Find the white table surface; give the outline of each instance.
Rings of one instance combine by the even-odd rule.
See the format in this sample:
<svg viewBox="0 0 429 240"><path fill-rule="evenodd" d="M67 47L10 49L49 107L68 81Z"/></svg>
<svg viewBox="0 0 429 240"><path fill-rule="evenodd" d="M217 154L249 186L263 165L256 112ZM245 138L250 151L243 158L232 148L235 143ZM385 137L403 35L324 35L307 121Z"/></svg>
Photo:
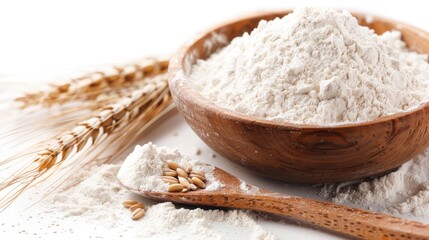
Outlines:
<svg viewBox="0 0 429 240"><path fill-rule="evenodd" d="M207 162L226 170L249 183L259 187L286 194L318 198L315 190L310 186L303 186L283 183L253 175L241 166L237 165L218 155L205 144L198 137L188 126L175 109L147 131L145 137L138 142L142 144L150 141L159 146L163 145L168 147L177 148L183 153ZM44 213L44 208L39 205L33 205L30 210L26 208L38 200L38 196L33 194L26 194L11 206L4 212L0 214L0 236L6 236L12 239L33 239L41 237L44 239L55 239L61 237L61 239L74 239L77 237L85 239L89 237L102 236L102 239L111 239L108 234L116 231L114 230L105 229L100 226L94 230L94 225L81 222L76 222L71 219L66 219L56 220L50 215ZM273 233L280 239L344 239L337 235L320 229L318 230L308 226L293 221L286 218L278 218L279 222L262 220L258 222L267 230ZM54 222L61 225L47 229L46 227ZM201 154L197 156L194 149L201 149ZM23 234L21 230L27 230ZM59 212L58 216L62 216Z"/></svg>
<svg viewBox="0 0 429 240"><path fill-rule="evenodd" d="M20 1L0 2L0 76L13 76L8 78L2 78L3 82L14 82L20 79L31 82L33 75L43 76L55 71L71 70L85 67L131 60L154 54L170 54L192 35L213 25L235 17L263 10L289 8L300 5L328 6L351 9L389 17L429 30L429 19L423 1L304 1L149 1L78 1L65 2L55 1ZM234 174L252 184L278 192L309 197L317 197L313 188L308 186L299 186L270 180L253 175L241 167L219 156L212 158L213 151L197 137L175 110L168 118L164 118L155 128L151 128L141 143L152 141L156 144L179 148L184 153L193 156L195 147L203 151L199 157ZM15 211L21 210L30 199L21 199L7 211L0 214L0 239L51 239L58 238L67 239L86 238L95 232L83 223L78 224L74 223L66 227L77 231L66 231L53 235L43 224L45 220L41 219L33 225L26 225ZM262 225L282 239L342 239L343 237L297 224L287 219L284 223L261 221ZM25 226L30 235L18 234ZM0 94L4 90L0 83ZM105 233L104 238L109 239L109 235ZM38 212L36 206L32 211ZM0 152L1 157L5 152Z"/></svg>

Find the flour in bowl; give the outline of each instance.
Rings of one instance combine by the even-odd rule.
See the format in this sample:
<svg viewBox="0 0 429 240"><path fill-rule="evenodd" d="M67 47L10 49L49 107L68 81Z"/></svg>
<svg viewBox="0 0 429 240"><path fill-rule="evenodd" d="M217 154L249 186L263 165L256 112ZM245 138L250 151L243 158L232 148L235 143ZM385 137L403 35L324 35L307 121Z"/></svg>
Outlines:
<svg viewBox="0 0 429 240"><path fill-rule="evenodd" d="M258 27L248 34L236 38L227 46L212 55L206 60L200 60L193 66L189 78L193 86L204 96L218 105L248 115L274 121L301 124L330 125L371 121L377 118L400 112L412 110L428 100L429 84L429 67L427 55L418 54L407 49L399 31L387 32L379 36L371 29L359 25L357 21L349 12L330 9L310 8L298 8L292 13L282 18L271 21L261 21Z"/></svg>
<svg viewBox="0 0 429 240"><path fill-rule="evenodd" d="M220 189L223 185L214 177L213 173L214 167L193 159L180 153L177 149L172 149L165 147L158 147L150 142L142 146L137 145L132 153L127 157L118 173L118 179L125 185L143 191L162 191L167 192L169 184L164 182L161 177L163 174L163 168L167 165L167 161L170 160L181 165L186 161L192 165L194 170L199 170L205 173L207 181L207 185L204 191L212 191Z"/></svg>

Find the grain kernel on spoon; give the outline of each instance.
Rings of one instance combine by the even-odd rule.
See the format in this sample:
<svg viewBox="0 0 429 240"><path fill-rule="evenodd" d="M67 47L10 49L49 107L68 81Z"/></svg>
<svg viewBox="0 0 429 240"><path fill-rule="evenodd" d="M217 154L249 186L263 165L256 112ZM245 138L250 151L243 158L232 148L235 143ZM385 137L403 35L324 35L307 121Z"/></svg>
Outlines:
<svg viewBox="0 0 429 240"><path fill-rule="evenodd" d="M168 167L173 170L177 170L175 169L179 168L179 164L176 163L176 162L169 160L167 162Z"/></svg>
<svg viewBox="0 0 429 240"><path fill-rule="evenodd" d="M206 180L204 176L199 174L192 174L192 173L189 175L191 179L194 177L198 178L203 181L205 181Z"/></svg>
<svg viewBox="0 0 429 240"><path fill-rule="evenodd" d="M165 176L170 176L175 177L179 174L175 171L166 171L168 172L163 172L164 177Z"/></svg>
<svg viewBox="0 0 429 240"><path fill-rule="evenodd" d="M182 169L186 171L188 174L191 173L192 169L192 165L187 161L184 161L182 165Z"/></svg>
<svg viewBox="0 0 429 240"><path fill-rule="evenodd" d="M190 184L190 190L193 191L197 190L197 186L194 184Z"/></svg>
<svg viewBox="0 0 429 240"><path fill-rule="evenodd" d="M168 192L180 192L184 189L183 185L179 184L173 184L168 187Z"/></svg>
<svg viewBox="0 0 429 240"><path fill-rule="evenodd" d="M176 171L178 176L182 177L186 179L189 177L185 170L184 170L181 168L177 168Z"/></svg>
<svg viewBox="0 0 429 240"><path fill-rule="evenodd" d="M188 188L190 188L190 184L185 178L181 177L179 177L179 183L184 186L184 188L190 189Z"/></svg>
<svg viewBox="0 0 429 240"><path fill-rule="evenodd" d="M164 182L169 184L168 192L181 192L183 193L191 191L195 191L199 188L203 189L206 187L205 182L206 180L204 172L199 170L194 170L192 165L188 161L184 161L180 164L171 160L166 161L166 166L162 167L163 174L161 178Z"/></svg>
<svg viewBox="0 0 429 240"><path fill-rule="evenodd" d="M192 180L195 185L200 188L204 189L206 187L204 182L200 179L196 177L192 177Z"/></svg>

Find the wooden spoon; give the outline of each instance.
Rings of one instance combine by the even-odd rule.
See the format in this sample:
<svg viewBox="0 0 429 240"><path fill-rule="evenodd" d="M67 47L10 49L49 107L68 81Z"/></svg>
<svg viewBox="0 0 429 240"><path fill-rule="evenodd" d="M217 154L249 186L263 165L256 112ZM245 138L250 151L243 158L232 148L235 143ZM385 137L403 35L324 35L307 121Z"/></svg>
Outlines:
<svg viewBox="0 0 429 240"><path fill-rule="evenodd" d="M214 173L215 177L225 186L219 190L213 191L200 190L183 193L157 192L151 191L142 191L138 189L134 189L121 183L122 186L132 192L145 197L162 201L168 201L185 204L213 206L253 210L269 213L282 215L311 223L337 232L364 239L396 239L400 240L411 239L429 239L429 225L381 214L322 201L292 196L288 196L264 190L260 190L252 185L247 184L248 188L257 190L257 193L248 193L239 188L243 181L221 169L215 168Z"/></svg>

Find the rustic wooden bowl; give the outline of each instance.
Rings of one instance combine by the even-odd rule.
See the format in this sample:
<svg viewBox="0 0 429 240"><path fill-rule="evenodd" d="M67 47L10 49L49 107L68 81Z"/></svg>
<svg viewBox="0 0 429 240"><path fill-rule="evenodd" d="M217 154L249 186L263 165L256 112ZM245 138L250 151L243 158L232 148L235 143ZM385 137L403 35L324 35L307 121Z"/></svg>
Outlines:
<svg viewBox="0 0 429 240"><path fill-rule="evenodd" d="M291 182L308 183L334 182L354 180L385 173L398 167L429 146L429 104L425 104L413 111L389 116L365 123L326 127L272 122L245 115L217 106L205 98L190 86L187 80L187 76L197 59L204 59L227 43L218 40L223 35L229 41L255 28L261 19L269 20L286 15L291 11L262 14L234 21L213 29L197 37L186 44L171 58L169 69L169 83L174 102L187 122L202 140L222 156L241 164L259 174L267 177ZM378 34L395 29L401 31L408 47L417 52L429 54L429 34L414 27L384 18L376 17L370 22L365 22L365 14L353 14L358 18L361 25L366 25L375 30Z"/></svg>

